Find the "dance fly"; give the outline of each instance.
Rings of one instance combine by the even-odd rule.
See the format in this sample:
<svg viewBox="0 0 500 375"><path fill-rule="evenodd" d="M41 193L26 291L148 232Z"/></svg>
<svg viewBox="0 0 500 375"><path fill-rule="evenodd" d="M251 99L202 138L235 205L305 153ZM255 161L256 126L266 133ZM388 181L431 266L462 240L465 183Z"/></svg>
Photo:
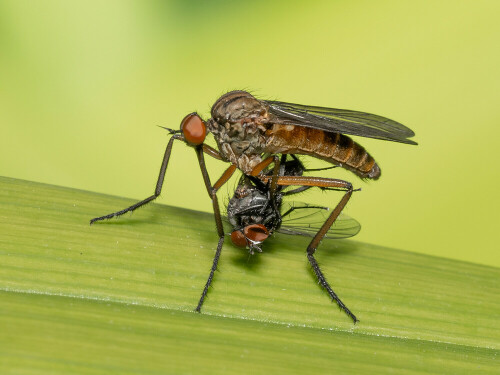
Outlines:
<svg viewBox="0 0 500 375"><path fill-rule="evenodd" d="M196 113L189 114L181 122L180 130L167 129L172 136L167 145L154 193L149 197L125 209L92 219L90 223L122 215L132 211L156 199L161 192L174 141L179 139L195 150L208 194L212 201L219 240L210 273L195 311L200 311L214 276L224 241L224 232L219 205L216 193L230 178L237 168L246 175L257 177L265 183L271 179L262 172L271 165L279 163L279 155L288 154L308 155L326 161L350 171L362 179L378 179L381 175L381 169L372 156L359 144L351 139L351 135L416 145L411 138L415 135L412 130L397 122L384 117L364 112L257 99L246 91L236 90L222 95L211 108L211 118L205 121ZM349 200L354 190L350 182L332 178L278 174L274 184L278 186L316 186L321 188L343 190L345 194L313 238L307 249L308 258L313 268L319 270L313 256L321 240L327 233ZM212 185L204 160L205 154L230 164L221 177ZM204 143L208 132L213 135L218 146L218 150ZM320 273L316 272L320 283L326 288L326 281Z"/></svg>

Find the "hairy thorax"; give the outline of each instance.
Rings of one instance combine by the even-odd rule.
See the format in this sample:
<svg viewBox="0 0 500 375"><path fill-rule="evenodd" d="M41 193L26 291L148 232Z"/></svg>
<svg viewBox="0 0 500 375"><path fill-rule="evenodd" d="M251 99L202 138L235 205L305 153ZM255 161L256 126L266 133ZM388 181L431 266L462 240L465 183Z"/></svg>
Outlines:
<svg viewBox="0 0 500 375"><path fill-rule="evenodd" d="M253 123L230 123L220 124L214 121L209 121L207 125L210 131L214 136L218 145L219 151L225 160L234 164L245 173L249 174L256 165L262 161L261 156L265 142L263 135L267 129L264 126Z"/></svg>
<svg viewBox="0 0 500 375"><path fill-rule="evenodd" d="M267 107L247 93L242 91L233 91L224 95L216 102L212 108L212 117L207 123L208 130L213 134L219 148L219 151L225 160L234 164L245 173L249 174L256 165L262 161L261 157L266 143L265 133L268 128L268 114Z"/></svg>

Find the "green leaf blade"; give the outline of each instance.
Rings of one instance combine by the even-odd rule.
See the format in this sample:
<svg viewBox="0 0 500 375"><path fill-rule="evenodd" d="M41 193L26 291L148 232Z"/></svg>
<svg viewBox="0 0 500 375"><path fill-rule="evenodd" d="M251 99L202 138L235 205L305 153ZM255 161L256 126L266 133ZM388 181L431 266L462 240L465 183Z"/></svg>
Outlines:
<svg viewBox="0 0 500 375"><path fill-rule="evenodd" d="M386 374L391 371L400 374L426 374L436 372L443 374L470 373L476 369L485 374L495 372L496 350L417 340L411 340L298 327L236 319L132 305L61 297L1 292L0 297L7 314L2 314L2 331L0 359L0 370L18 369L17 373L39 373L130 374L151 374L195 372L200 374L263 373L269 371L294 374L313 373L355 373ZM19 336L19 332L30 332Z"/></svg>
<svg viewBox="0 0 500 375"><path fill-rule="evenodd" d="M325 372L332 368L347 372L370 373L447 373L469 373L475 369L494 372L500 341L499 269L405 252L352 241L323 241L316 258L334 289L361 321L355 326L318 285L305 256L307 239L276 235L265 244L264 253L250 257L226 241L214 283L200 315L193 312L207 278L217 239L212 215L166 206L152 204L130 215L89 226L89 219L131 205L132 200L0 177L0 302L1 306L0 341L1 373L7 373L17 366L24 367L24 373L44 373L44 363L56 373L78 368L78 373L149 373L182 372L211 373L232 372L270 371L277 366L289 373L306 372L310 369ZM114 352L103 360L102 354L110 344ZM107 325L113 317L124 322L121 326Z"/></svg>

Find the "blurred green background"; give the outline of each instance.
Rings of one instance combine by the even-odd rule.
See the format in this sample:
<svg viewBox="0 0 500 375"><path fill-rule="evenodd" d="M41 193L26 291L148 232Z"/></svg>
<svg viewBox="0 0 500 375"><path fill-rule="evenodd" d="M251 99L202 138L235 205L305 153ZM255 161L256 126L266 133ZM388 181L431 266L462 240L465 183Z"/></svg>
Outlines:
<svg viewBox="0 0 500 375"><path fill-rule="evenodd" d="M222 93L234 89L248 89L261 98L368 111L395 119L416 130L419 147L358 138L382 166L381 180L365 183L347 172L335 170L327 175L350 180L363 190L353 196L346 212L363 224L358 240L500 267L500 257L495 235L499 221L498 183L500 179L498 151L500 115L498 109L500 82L499 1L168 1L2 1L0 8L0 175L141 199L152 193L168 136L158 125L177 127L184 115L195 110L206 117L212 104ZM160 203L211 211L193 150L179 143L175 147ZM305 194L300 199L333 205L341 196L318 192ZM225 164L213 161L209 165L213 180L224 170ZM234 180L220 194L226 198L234 187ZM308 161L309 166L320 165L314 161ZM123 207L109 207L110 212Z"/></svg>

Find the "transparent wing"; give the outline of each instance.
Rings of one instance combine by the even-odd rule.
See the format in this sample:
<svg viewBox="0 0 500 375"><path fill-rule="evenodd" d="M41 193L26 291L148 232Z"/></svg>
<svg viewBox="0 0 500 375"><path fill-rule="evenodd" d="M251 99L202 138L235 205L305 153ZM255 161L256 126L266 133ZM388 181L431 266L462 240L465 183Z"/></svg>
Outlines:
<svg viewBox="0 0 500 375"><path fill-rule="evenodd" d="M340 109L312 106L275 101L264 101L269 107L269 111L271 115L271 122L279 124L292 125L315 128L326 131L352 135L398 142L417 145L415 141L408 139L416 135L411 129L397 122L384 117L369 113Z"/></svg>
<svg viewBox="0 0 500 375"><path fill-rule="evenodd" d="M283 217L283 221L281 226L277 231L281 233L291 235L298 235L314 237L331 213L330 209L326 207L315 206L300 202L285 202L282 209ZM351 237L355 235L360 231L361 227L360 223L354 219L342 213L334 223L327 233L324 239L338 239Z"/></svg>

